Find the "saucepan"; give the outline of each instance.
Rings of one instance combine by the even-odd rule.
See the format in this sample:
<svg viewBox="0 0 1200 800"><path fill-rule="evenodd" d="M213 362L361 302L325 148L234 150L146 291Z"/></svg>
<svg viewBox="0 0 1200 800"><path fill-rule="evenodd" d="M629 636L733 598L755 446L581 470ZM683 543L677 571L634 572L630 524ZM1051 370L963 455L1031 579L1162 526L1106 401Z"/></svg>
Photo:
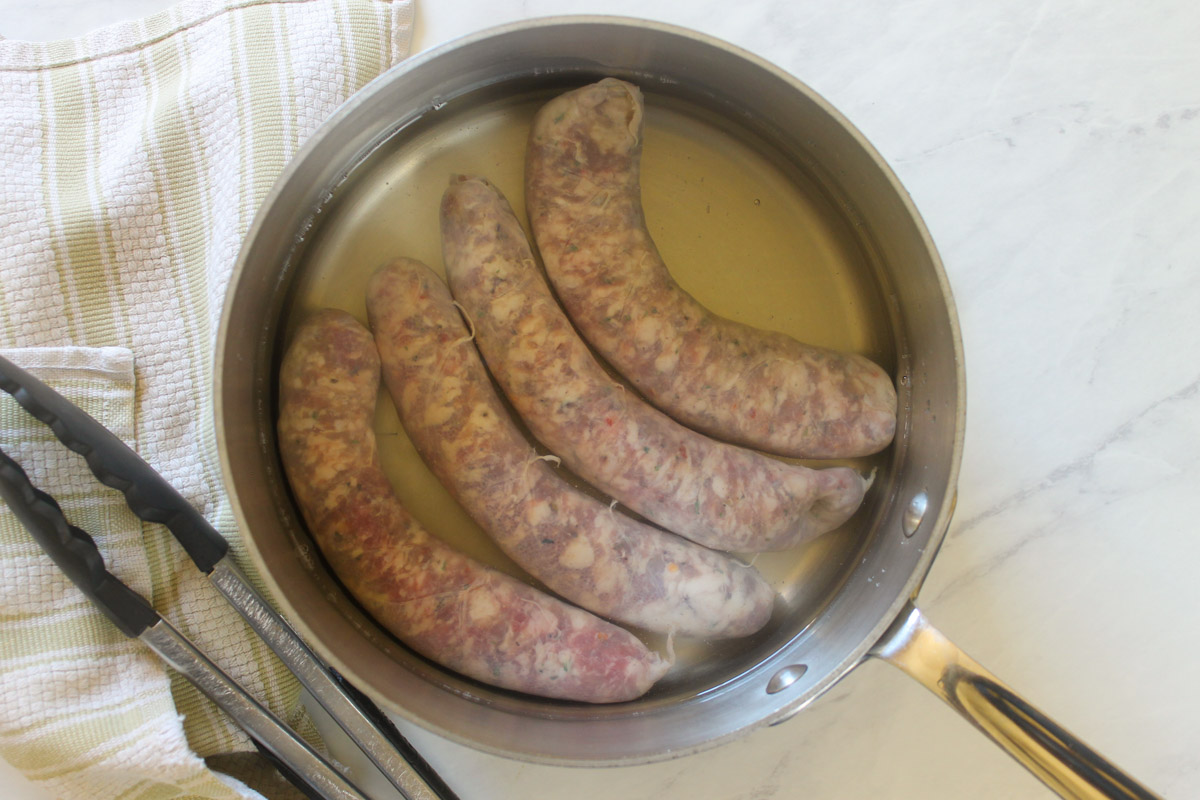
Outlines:
<svg viewBox="0 0 1200 800"><path fill-rule="evenodd" d="M277 600L319 653L387 710L452 740L503 756L562 765L630 765L690 754L789 718L870 657L884 659L923 683L1054 789L1067 796L1152 796L1014 693L938 633L915 607L914 600L951 522L964 430L964 361L952 294L934 245L910 198L881 157L842 115L800 81L761 59L715 39L663 24L606 17L566 17L521 22L461 39L400 64L357 93L311 138L278 180L250 228L230 283L219 338L216 373L217 430L225 479L251 557ZM521 209L524 140L534 111L553 95L609 75L634 82L647 97L643 189L648 225L677 281L717 312L818 344L865 354L892 372L899 394L899 424L894 444L877 456L845 462L875 477L864 505L850 522L806 546L753 559L779 593L767 628L741 641L674 641L675 669L640 700L603 707L548 701L493 689L446 671L405 648L359 608L323 562L290 497L275 444L276 375L289 330L304 313L319 306L343 307L365 321L364 290L368 274L396 256L415 257L440 270L437 200L453 173L482 174ZM473 555L519 575L421 465L388 403L381 399L377 425L383 459L401 498L429 529Z"/></svg>

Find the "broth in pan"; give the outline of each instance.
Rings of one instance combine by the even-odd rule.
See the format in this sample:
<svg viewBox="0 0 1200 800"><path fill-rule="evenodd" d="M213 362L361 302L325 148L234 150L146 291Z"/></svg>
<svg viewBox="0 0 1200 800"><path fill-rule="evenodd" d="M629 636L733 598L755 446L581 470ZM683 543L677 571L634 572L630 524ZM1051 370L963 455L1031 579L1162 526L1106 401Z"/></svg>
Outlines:
<svg viewBox="0 0 1200 800"><path fill-rule="evenodd" d="M675 279L709 309L738 321L786 333L802 341L867 356L895 375L897 356L875 266L848 217L809 169L794 163L712 111L651 90L647 91L642 178L643 201L649 229ZM524 210L524 151L531 117L555 92L539 91L490 99L477 93L430 112L395 136L354 169L317 216L301 248L296 279L285 314L284 335L305 313L325 306L345 309L366 323L364 293L374 269L402 255L423 261L443 275L438 215L441 195L454 174L482 175L504 192L528 231ZM780 629L795 630L815 616L856 563L888 482L878 481L858 513L843 527L795 550L746 556L780 594L771 624L752 638L719 642L673 641L678 665L653 691L669 695L690 694L734 676L750 660L767 656L777 647ZM381 458L400 499L432 533L472 556L535 584L487 538L425 467L404 432L386 394L379 403L376 422ZM887 469L890 449L880 455L850 461L804 462L811 466L849 464L864 474ZM643 634L649 644L665 651L664 637ZM584 485L563 468L563 478Z"/></svg>

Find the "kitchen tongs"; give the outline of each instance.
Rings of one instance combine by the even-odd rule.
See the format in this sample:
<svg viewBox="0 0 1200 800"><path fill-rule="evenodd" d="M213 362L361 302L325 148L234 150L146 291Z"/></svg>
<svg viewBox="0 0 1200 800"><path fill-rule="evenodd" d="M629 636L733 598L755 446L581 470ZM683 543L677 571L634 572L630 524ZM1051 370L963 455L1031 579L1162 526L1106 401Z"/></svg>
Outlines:
<svg viewBox="0 0 1200 800"><path fill-rule="evenodd" d="M12 395L26 411L50 427L61 443L83 456L97 479L122 492L130 509L141 519L165 525L199 568L388 780L407 800L458 800L453 793L376 706L318 658L294 630L249 584L230 556L227 542L175 489L108 429L33 376L0 356L0 388ZM88 598L126 635L140 639L230 715L289 779L311 797L345 800L364 800L366 795L201 653L138 594L109 572L90 534L69 524L54 498L32 486L22 467L0 450L0 493L30 533Z"/></svg>

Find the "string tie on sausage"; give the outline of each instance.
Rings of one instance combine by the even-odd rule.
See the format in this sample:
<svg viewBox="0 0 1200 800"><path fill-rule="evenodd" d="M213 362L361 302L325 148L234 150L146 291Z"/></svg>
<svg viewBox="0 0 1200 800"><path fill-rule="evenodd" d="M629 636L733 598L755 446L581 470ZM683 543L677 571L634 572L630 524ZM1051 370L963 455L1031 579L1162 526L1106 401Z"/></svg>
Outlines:
<svg viewBox="0 0 1200 800"><path fill-rule="evenodd" d="M878 467L872 467L870 473L865 477L863 479L864 484L863 489L864 493L871 488L875 480L878 471Z"/></svg>
<svg viewBox="0 0 1200 800"><path fill-rule="evenodd" d="M532 491L532 487L527 480L528 470L535 462L541 461L553 463L557 467L561 466L561 458L552 454L547 454L539 455L535 454L524 462L521 477L521 484L527 487L526 494Z"/></svg>
<svg viewBox="0 0 1200 800"><path fill-rule="evenodd" d="M474 341L476 334L476 329L473 320L465 307L460 304L457 300L452 300L452 304L456 307L467 324L469 331L469 335L461 338L454 341L453 344L457 344Z"/></svg>

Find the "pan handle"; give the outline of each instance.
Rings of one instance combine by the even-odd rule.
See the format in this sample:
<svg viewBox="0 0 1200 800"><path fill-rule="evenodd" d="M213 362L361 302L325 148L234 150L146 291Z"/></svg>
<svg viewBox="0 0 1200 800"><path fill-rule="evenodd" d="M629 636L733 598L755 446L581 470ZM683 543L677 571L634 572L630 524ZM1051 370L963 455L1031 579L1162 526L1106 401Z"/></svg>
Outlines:
<svg viewBox="0 0 1200 800"><path fill-rule="evenodd" d="M937 695L1062 797L1089 800L1100 798L1124 798L1154 799L1158 797L1039 711L991 674L930 625L918 609L910 602L870 654L894 665Z"/></svg>

